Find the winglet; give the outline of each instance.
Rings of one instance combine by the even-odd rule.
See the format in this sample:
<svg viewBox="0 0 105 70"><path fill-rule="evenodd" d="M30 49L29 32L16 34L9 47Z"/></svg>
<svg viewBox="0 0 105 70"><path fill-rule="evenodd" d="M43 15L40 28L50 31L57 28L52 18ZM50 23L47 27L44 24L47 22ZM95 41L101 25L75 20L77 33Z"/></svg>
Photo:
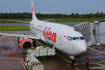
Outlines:
<svg viewBox="0 0 105 70"><path fill-rule="evenodd" d="M31 0L32 12L32 20L34 21L38 20L35 14L33 3L33 0Z"/></svg>

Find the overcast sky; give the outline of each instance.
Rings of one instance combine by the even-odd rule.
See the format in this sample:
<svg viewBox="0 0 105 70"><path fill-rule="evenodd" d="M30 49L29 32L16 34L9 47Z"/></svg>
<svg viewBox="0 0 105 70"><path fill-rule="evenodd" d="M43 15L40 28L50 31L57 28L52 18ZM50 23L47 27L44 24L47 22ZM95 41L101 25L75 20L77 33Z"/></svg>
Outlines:
<svg viewBox="0 0 105 70"><path fill-rule="evenodd" d="M50 13L48 14L55 13L53 14L57 13L66 14L76 13L83 14L92 13L101 12L105 13L105 0L34 0L34 4L35 12L38 13ZM8 12L6 13L14 12L12 13L19 12L31 12L31 0L0 0L0 12Z"/></svg>

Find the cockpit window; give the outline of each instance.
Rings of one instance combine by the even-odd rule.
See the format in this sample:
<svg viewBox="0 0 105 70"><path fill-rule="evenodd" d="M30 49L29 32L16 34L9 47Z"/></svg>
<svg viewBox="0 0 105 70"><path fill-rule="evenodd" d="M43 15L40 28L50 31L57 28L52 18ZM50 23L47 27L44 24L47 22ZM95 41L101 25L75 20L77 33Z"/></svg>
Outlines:
<svg viewBox="0 0 105 70"><path fill-rule="evenodd" d="M73 37L67 36L67 40L71 41L72 40L84 40L84 37Z"/></svg>
<svg viewBox="0 0 105 70"><path fill-rule="evenodd" d="M67 38L70 42L72 39L72 37L68 36L67 37Z"/></svg>
<svg viewBox="0 0 105 70"><path fill-rule="evenodd" d="M73 37L73 40L79 40L79 37Z"/></svg>
<svg viewBox="0 0 105 70"><path fill-rule="evenodd" d="M80 40L84 40L84 37L80 37Z"/></svg>

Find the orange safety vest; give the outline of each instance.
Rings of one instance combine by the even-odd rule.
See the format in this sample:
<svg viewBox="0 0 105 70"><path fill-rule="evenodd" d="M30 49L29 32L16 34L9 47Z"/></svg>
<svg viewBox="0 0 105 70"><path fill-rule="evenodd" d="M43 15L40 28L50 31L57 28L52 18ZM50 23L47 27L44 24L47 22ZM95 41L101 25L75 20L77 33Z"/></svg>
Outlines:
<svg viewBox="0 0 105 70"><path fill-rule="evenodd" d="M89 61L90 60L86 59L86 63L89 63Z"/></svg>

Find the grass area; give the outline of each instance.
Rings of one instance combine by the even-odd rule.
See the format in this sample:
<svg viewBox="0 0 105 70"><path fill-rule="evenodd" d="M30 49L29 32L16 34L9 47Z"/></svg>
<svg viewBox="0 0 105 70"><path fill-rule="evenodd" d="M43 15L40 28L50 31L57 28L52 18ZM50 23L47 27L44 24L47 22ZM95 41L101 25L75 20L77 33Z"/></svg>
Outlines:
<svg viewBox="0 0 105 70"><path fill-rule="evenodd" d="M91 19L85 18L57 18L54 20L50 20L50 22L63 23L76 22L80 22L93 21L100 20L104 20L105 18L89 18Z"/></svg>
<svg viewBox="0 0 105 70"><path fill-rule="evenodd" d="M11 19L0 19L0 24L4 24L5 22L5 24L10 23L17 23L19 22L9 21L7 21Z"/></svg>
<svg viewBox="0 0 105 70"><path fill-rule="evenodd" d="M105 18L54 18L54 19L55 20L50 20L50 22L60 23L64 23L77 22L81 22L90 21L88 20L92 21L101 20L105 19ZM27 21L31 21L33 19L0 19L0 24L6 23L4 24L11 23L19 23L21 22L9 21L7 20L14 20ZM48 20L53 18L37 18L40 20Z"/></svg>
<svg viewBox="0 0 105 70"><path fill-rule="evenodd" d="M75 25L67 25L73 27Z"/></svg>
<svg viewBox="0 0 105 70"><path fill-rule="evenodd" d="M14 25L10 26L0 26L0 31L26 31L30 30L28 25Z"/></svg>

